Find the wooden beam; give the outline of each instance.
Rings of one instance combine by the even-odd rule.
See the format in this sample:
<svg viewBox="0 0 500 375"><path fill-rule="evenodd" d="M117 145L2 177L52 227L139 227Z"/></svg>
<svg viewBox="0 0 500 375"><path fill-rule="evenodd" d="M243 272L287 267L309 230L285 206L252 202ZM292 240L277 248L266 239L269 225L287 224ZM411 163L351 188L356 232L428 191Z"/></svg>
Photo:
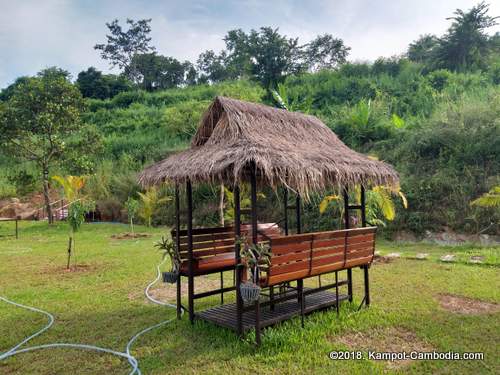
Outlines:
<svg viewBox="0 0 500 375"><path fill-rule="evenodd" d="M192 191L192 187L191 182L189 179L186 184L187 208L187 226L188 248L188 296L189 318L192 325L194 322L194 286L193 263L193 251L192 216L193 212Z"/></svg>
<svg viewBox="0 0 500 375"><path fill-rule="evenodd" d="M236 277L236 302L237 324L237 331L238 335L242 335L243 331L243 322L242 318L243 314L243 301L241 297L241 293L240 288L242 277L242 268L238 266L241 261L241 247L238 240L235 244L235 251L236 267L235 271ZM238 185L236 185L233 192L234 204L234 223L235 239L239 239L241 235L241 222L240 199L240 190Z"/></svg>
<svg viewBox="0 0 500 375"><path fill-rule="evenodd" d="M288 190L285 186L284 188L283 196L284 210L284 229L285 235L288 235Z"/></svg>
<svg viewBox="0 0 500 375"><path fill-rule="evenodd" d="M367 226L366 217L366 203L365 190L364 186L361 186L361 195L360 199L361 203L361 217L362 227L366 227Z"/></svg>
<svg viewBox="0 0 500 375"><path fill-rule="evenodd" d="M252 237L252 241L255 245L258 241L257 224L257 196L256 171L256 167L254 163L252 163L251 168L250 174L251 192L251 215Z"/></svg>
<svg viewBox="0 0 500 375"><path fill-rule="evenodd" d="M175 238L177 251L180 251L180 205L179 186L177 183L175 186L175 220L176 234ZM181 303L181 278L179 273L176 284L176 305L177 319L181 319L182 312Z"/></svg>
<svg viewBox="0 0 500 375"><path fill-rule="evenodd" d="M301 198L299 194L297 192L296 199L296 212L297 230L297 234L301 234L302 233L301 218Z"/></svg>

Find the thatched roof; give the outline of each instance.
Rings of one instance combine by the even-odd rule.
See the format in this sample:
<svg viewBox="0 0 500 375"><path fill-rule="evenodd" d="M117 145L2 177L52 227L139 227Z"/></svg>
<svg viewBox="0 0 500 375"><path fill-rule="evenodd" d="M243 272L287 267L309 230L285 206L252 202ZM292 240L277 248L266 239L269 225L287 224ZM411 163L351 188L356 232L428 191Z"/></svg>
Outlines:
<svg viewBox="0 0 500 375"><path fill-rule="evenodd" d="M255 163L260 182L274 187L283 184L305 196L312 191L320 191L327 188L359 185L383 185L396 186L399 182L398 173L389 165L380 161L373 160L349 148L323 123L317 117L223 97L217 97L205 113L189 149L173 155L147 168L140 174L139 181L144 187L166 181L181 183L189 179L192 181L223 182L230 185L242 180L247 180L249 164Z"/></svg>

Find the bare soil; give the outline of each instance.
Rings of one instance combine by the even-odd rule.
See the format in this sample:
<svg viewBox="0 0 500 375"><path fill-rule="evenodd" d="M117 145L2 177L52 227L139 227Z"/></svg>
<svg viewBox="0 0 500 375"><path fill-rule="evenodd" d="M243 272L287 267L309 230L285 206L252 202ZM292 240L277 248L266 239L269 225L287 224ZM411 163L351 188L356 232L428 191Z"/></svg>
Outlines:
<svg viewBox="0 0 500 375"><path fill-rule="evenodd" d="M163 283L159 281L154 289L150 289L150 295L154 298L160 301L175 301L176 297L176 284ZM220 280L210 279L206 277L196 277L196 293L208 291L220 288ZM149 302L144 296L143 290L131 292L128 296L129 300L134 300L143 297L145 302ZM182 297L187 297L187 293L188 285L186 280L181 283L181 291Z"/></svg>
<svg viewBox="0 0 500 375"><path fill-rule="evenodd" d="M123 233L110 235L112 239L123 240L129 239L146 238L151 236L150 234L146 233L135 233L127 232Z"/></svg>
<svg viewBox="0 0 500 375"><path fill-rule="evenodd" d="M441 307L442 308L451 312L461 314L485 314L494 313L500 311L500 305L493 303L470 298L456 295L448 294L439 294L437 298Z"/></svg>
<svg viewBox="0 0 500 375"><path fill-rule="evenodd" d="M393 262L393 261L398 258L393 257L389 257L380 255L375 255L373 261L374 264L385 264Z"/></svg>

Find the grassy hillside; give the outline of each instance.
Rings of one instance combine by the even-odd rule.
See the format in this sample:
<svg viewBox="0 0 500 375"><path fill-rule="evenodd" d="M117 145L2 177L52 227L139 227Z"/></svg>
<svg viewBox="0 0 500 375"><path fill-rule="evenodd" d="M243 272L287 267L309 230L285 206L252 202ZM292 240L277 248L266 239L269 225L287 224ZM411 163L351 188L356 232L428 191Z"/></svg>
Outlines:
<svg viewBox="0 0 500 375"><path fill-rule="evenodd" d="M408 229L418 233L447 226L456 230L476 233L488 226L491 234L499 229L490 222L498 223L499 209L481 209L469 206L471 201L500 182L500 76L497 68L475 73L453 73L447 70L427 71L420 65L403 59L382 59L373 64L345 64L340 69L288 77L279 90L289 108L318 116L350 147L392 163L401 174L402 189L409 199L409 209L399 209L397 219L389 225L389 229ZM135 173L150 163L188 146L203 112L215 95L224 95L246 100L276 105L263 88L254 82L241 80L212 85L201 85L149 93L138 91L123 92L108 100L90 99L83 119L97 128L102 137L102 143L90 151L88 163L81 165L62 165L60 173L94 174L93 193L103 209L114 211L117 217L125 199L140 189L135 183ZM35 172L27 166L14 163L4 155L0 161L5 167L0 174L0 195L11 195L24 186L37 186L24 183ZM219 195L217 188L203 187L198 194L197 223L217 221L215 206ZM318 195L306 208L306 227L331 225L331 219L320 216L317 209ZM166 203L155 215L155 222L169 222L171 209ZM268 194L269 217L277 214L278 205L273 194ZM27 168L28 177L21 172Z"/></svg>

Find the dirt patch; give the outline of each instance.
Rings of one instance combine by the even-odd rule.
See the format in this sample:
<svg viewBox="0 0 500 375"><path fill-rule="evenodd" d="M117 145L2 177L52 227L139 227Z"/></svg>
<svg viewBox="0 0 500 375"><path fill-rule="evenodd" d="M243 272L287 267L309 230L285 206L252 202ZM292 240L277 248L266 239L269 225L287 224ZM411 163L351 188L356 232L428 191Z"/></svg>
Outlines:
<svg viewBox="0 0 500 375"><path fill-rule="evenodd" d="M396 258L379 255L374 255L373 262L375 264L385 264L393 262Z"/></svg>
<svg viewBox="0 0 500 375"><path fill-rule="evenodd" d="M176 284L162 283L160 280L155 286L155 288L150 290L150 295L154 298L161 301L175 301L176 297ZM197 277L195 280L195 289L196 293L208 291L220 288L220 280L210 279L206 277ZM129 293L128 298L130 300L135 300L139 298L143 298L145 302L149 302L144 296L143 290L140 290ZM187 297L188 283L183 281L181 284L181 291L182 297ZM226 280L224 284L228 284Z"/></svg>
<svg viewBox="0 0 500 375"><path fill-rule="evenodd" d="M413 351L422 352L427 352L433 350L432 346L419 339L413 331L400 327L389 327L387 328L378 328L363 332L355 332L347 334L339 338L333 337L329 337L330 341L340 342L355 350L383 352L409 352ZM393 368L400 368L409 365L412 360L397 360L395 361L385 361L388 367Z"/></svg>
<svg viewBox="0 0 500 375"><path fill-rule="evenodd" d="M40 271L41 274L64 274L83 273L96 271L97 267L96 265L82 264L79 264L75 265L71 265L69 269L67 269L65 265L58 266L54 267L50 267L42 268Z"/></svg>
<svg viewBox="0 0 500 375"><path fill-rule="evenodd" d="M465 314L487 314L494 313L500 311L500 305L494 303L482 301L475 299L455 295L447 294L439 294L437 298L441 307L446 310L450 311L454 313Z"/></svg>
<svg viewBox="0 0 500 375"><path fill-rule="evenodd" d="M150 234L144 233L133 233L127 232L123 233L110 235L112 239L123 240L129 239L146 238L151 236Z"/></svg>

